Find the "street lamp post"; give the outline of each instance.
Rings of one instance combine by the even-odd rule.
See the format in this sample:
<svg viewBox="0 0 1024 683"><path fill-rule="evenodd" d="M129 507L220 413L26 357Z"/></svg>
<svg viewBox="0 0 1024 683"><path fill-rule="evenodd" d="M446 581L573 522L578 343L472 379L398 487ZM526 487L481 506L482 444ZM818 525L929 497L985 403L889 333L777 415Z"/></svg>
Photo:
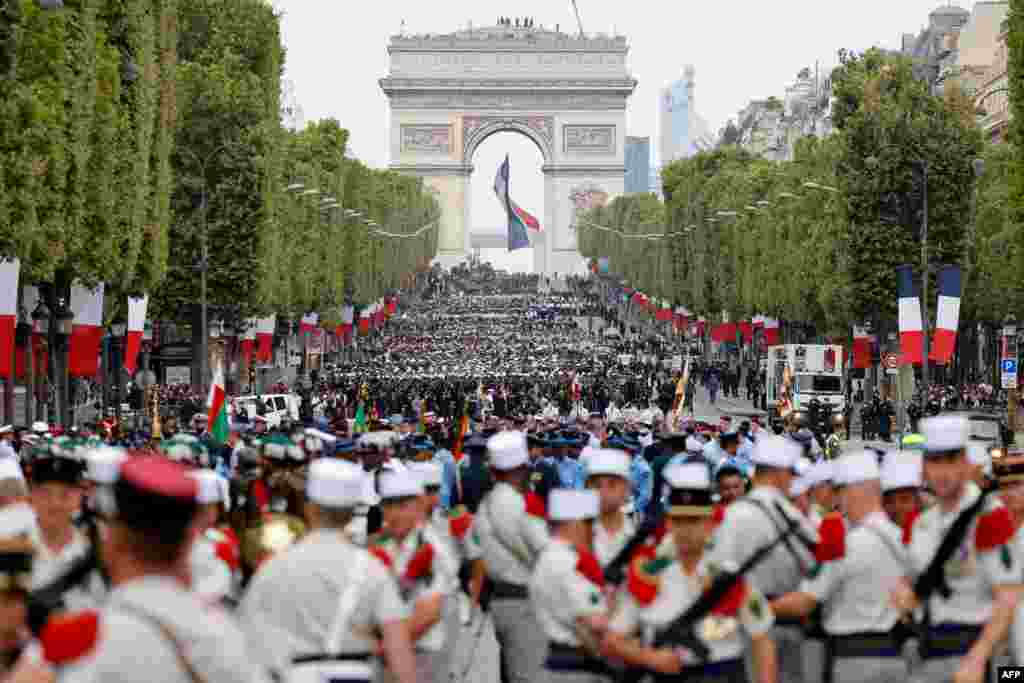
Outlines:
<svg viewBox="0 0 1024 683"><path fill-rule="evenodd" d="M115 385L114 410L115 419L120 426L123 395L123 380L124 342L127 326L125 322L119 321L111 325L111 342L113 354L112 371L114 375Z"/></svg>

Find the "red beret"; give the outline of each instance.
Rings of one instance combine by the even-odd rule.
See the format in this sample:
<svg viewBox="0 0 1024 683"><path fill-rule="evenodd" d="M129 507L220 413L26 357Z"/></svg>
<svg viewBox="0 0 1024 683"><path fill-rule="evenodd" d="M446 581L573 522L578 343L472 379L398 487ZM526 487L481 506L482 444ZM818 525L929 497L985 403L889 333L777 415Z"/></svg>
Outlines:
<svg viewBox="0 0 1024 683"><path fill-rule="evenodd" d="M196 500L198 483L195 478L188 476L189 469L183 465L160 456L143 456L129 458L121 465L120 479L138 490L158 496L192 503Z"/></svg>

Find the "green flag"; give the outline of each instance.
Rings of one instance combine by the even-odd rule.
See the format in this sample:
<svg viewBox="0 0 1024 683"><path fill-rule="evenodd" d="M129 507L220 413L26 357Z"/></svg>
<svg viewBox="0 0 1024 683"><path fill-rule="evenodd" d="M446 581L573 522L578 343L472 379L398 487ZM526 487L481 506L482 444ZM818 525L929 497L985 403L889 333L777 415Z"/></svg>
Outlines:
<svg viewBox="0 0 1024 683"><path fill-rule="evenodd" d="M355 423L353 429L354 432L358 433L367 432L367 420L364 403L361 401L358 405L355 417Z"/></svg>

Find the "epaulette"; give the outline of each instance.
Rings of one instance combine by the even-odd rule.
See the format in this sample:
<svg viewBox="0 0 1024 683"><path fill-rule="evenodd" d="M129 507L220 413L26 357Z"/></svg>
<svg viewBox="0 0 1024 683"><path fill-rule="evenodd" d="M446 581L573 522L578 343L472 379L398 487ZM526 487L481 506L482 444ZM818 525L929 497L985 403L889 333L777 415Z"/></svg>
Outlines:
<svg viewBox="0 0 1024 683"><path fill-rule="evenodd" d="M725 517L726 506L719 503L714 505L712 512L712 526L716 527L721 524Z"/></svg>
<svg viewBox="0 0 1024 683"><path fill-rule="evenodd" d="M917 508L910 512L904 521L902 529L902 541L904 545L910 545L913 534L913 527L917 520L921 514L921 510Z"/></svg>
<svg viewBox="0 0 1024 683"><path fill-rule="evenodd" d="M525 498L527 514L542 519L546 519L546 506L544 501L538 494L531 492L526 494Z"/></svg>
<svg viewBox="0 0 1024 683"><path fill-rule="evenodd" d="M749 593L749 585L744 577L740 577L730 589L713 608L712 613L718 616L732 617L736 615ZM709 578L713 581L716 576L720 573L720 568L713 564L709 563L707 567Z"/></svg>
<svg viewBox="0 0 1024 683"><path fill-rule="evenodd" d="M449 531L453 537L462 540L471 527L474 519L473 516L464 505L459 505L451 510L449 514Z"/></svg>
<svg viewBox="0 0 1024 683"><path fill-rule="evenodd" d="M603 571L597 558L593 553L585 548L576 548L577 558L576 571L592 583L600 587L605 586L605 580Z"/></svg>
<svg viewBox="0 0 1024 683"><path fill-rule="evenodd" d="M99 638L100 622L99 613L93 610L53 616L46 623L39 638L44 660L54 666L70 665L87 656L94 650Z"/></svg>
<svg viewBox="0 0 1024 683"><path fill-rule="evenodd" d="M389 569L393 567L392 559L385 549L380 544L376 544L368 546L368 552L382 562Z"/></svg>
<svg viewBox="0 0 1024 683"><path fill-rule="evenodd" d="M988 552L1008 543L1015 533L1013 520L1008 508L1000 505L979 516L975 532L975 547L980 552Z"/></svg>
<svg viewBox="0 0 1024 683"><path fill-rule="evenodd" d="M819 541L815 547L815 558L819 563L832 561L842 558L845 554L845 524L841 515L837 512L832 512L825 516L819 526Z"/></svg>
<svg viewBox="0 0 1024 683"><path fill-rule="evenodd" d="M634 556L631 562L627 582L627 588L641 606L646 606L652 603L657 596L660 588L660 573L674 561L670 558L664 557L655 557L646 554Z"/></svg>
<svg viewBox="0 0 1024 683"><path fill-rule="evenodd" d="M413 581L430 576L432 573L432 566L435 553L433 545L425 542L420 545L415 553L408 563L404 574L404 578L409 581Z"/></svg>

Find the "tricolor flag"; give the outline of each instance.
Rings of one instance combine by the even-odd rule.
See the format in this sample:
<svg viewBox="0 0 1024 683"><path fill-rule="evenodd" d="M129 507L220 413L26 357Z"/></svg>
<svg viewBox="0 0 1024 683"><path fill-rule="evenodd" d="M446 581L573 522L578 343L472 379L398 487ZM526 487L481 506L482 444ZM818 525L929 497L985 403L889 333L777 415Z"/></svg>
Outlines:
<svg viewBox="0 0 1024 683"><path fill-rule="evenodd" d="M901 364L921 364L923 353L923 326L919 294L915 284L912 266L908 265L897 266L898 306L898 322L902 355Z"/></svg>
<svg viewBox="0 0 1024 683"><path fill-rule="evenodd" d="M527 226L539 231L540 227L535 218L517 206L510 198L510 168L509 157L507 157L498 169L494 183L494 191L505 210L507 218L508 234L508 252L530 246L527 230Z"/></svg>
<svg viewBox="0 0 1024 683"><path fill-rule="evenodd" d="M766 344L770 346L777 345L779 342L779 320L774 318L766 317L764 319L764 332L763 332Z"/></svg>
<svg viewBox="0 0 1024 683"><path fill-rule="evenodd" d="M852 367L856 369L864 369L871 367L871 338L866 329L860 326L853 326L853 360Z"/></svg>
<svg viewBox="0 0 1024 683"><path fill-rule="evenodd" d="M129 376L133 375L137 367L136 363L144 332L148 300L148 296L138 297L128 297L128 318L123 365Z"/></svg>
<svg viewBox="0 0 1024 683"><path fill-rule="evenodd" d="M256 323L256 340L257 344L256 359L261 362L268 363L272 361L273 357L273 337L276 325L276 315L272 315L268 317L258 319Z"/></svg>
<svg viewBox="0 0 1024 683"><path fill-rule="evenodd" d="M361 309L359 320L359 332L361 335L365 335L369 334L370 326L370 322L372 314L372 304Z"/></svg>
<svg viewBox="0 0 1024 683"><path fill-rule="evenodd" d="M659 321L671 321L673 317L673 313L671 305L666 301L662 301L661 306L656 313L656 319Z"/></svg>
<svg viewBox="0 0 1024 683"><path fill-rule="evenodd" d="M351 344L353 328L354 312L354 307L351 305L342 306L341 317L341 322L336 330L336 334L341 342L346 345Z"/></svg>
<svg viewBox="0 0 1024 683"><path fill-rule="evenodd" d="M936 327L929 355L930 360L940 364L949 363L954 353L958 326L961 292L961 271L958 265L947 265L940 268L937 278L938 282L938 299L936 313Z"/></svg>
<svg viewBox="0 0 1024 683"><path fill-rule="evenodd" d="M677 306L675 310L674 319L674 325L677 332L683 333L687 330L688 324L689 311L684 306Z"/></svg>
<svg viewBox="0 0 1024 683"><path fill-rule="evenodd" d="M93 290L89 290L79 285L72 285L71 290L71 309L74 315L68 362L69 375L79 377L94 377L98 374L100 342L103 336L103 313L104 285L100 284Z"/></svg>
<svg viewBox="0 0 1024 683"><path fill-rule="evenodd" d="M20 270L20 263L18 259L0 261L0 376L10 377L13 369L11 364L15 346L15 330L17 322L18 286Z"/></svg>
<svg viewBox="0 0 1024 683"><path fill-rule="evenodd" d="M208 402L208 430L213 441L220 444L224 444L228 442L229 429L226 405L226 394L223 367L218 364L214 371Z"/></svg>
<svg viewBox="0 0 1024 683"><path fill-rule="evenodd" d="M318 313L306 313L301 319L299 329L300 334L308 334L312 332L314 328L318 325L319 319Z"/></svg>
<svg viewBox="0 0 1024 683"><path fill-rule="evenodd" d="M247 318L244 323L245 327L240 339L240 354L245 359L247 364L251 363L255 346L257 321L257 318Z"/></svg>

